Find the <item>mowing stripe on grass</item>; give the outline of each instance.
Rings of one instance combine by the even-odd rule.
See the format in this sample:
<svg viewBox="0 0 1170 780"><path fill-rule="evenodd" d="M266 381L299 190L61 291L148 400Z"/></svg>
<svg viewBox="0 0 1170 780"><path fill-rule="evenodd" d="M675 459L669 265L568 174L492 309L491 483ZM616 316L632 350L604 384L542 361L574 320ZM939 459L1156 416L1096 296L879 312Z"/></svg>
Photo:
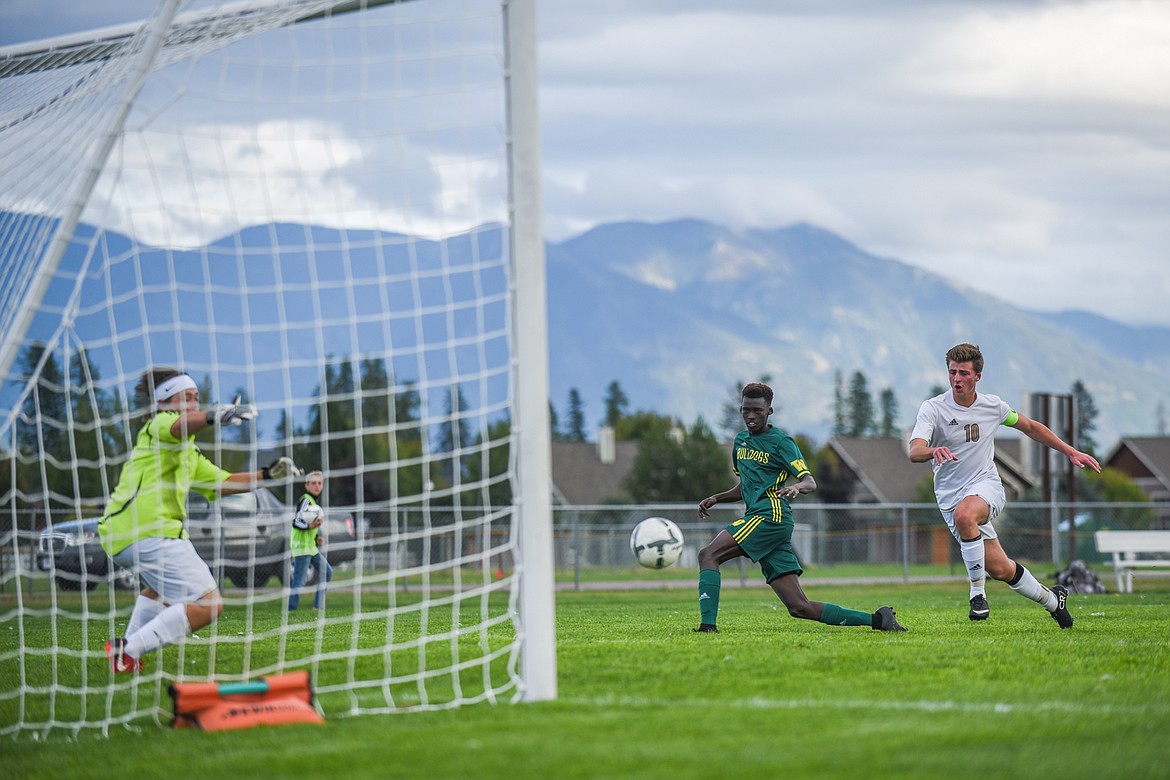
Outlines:
<svg viewBox="0 0 1170 780"><path fill-rule="evenodd" d="M737 709L798 709L821 708L900 711L953 712L980 714L1039 714L1050 713L1096 715L1170 715L1170 704L1153 703L1146 705L1121 705L1060 701L1033 703L983 702L869 700L797 699L782 700L753 697L748 699L701 700L704 705ZM684 707L696 705L700 700L615 696L599 697L560 697L560 701L585 706L611 706L654 709L664 707Z"/></svg>

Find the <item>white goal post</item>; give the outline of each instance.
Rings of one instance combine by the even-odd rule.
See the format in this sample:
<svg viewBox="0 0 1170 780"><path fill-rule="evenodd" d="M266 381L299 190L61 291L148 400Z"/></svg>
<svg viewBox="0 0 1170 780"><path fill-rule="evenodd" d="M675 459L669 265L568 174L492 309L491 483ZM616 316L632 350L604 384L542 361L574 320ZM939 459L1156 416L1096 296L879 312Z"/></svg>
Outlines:
<svg viewBox="0 0 1170 780"><path fill-rule="evenodd" d="M556 698L546 297L541 215L535 0L164 0L145 22L0 49L0 632L19 641L0 646L0 736L168 723L170 685L187 681L238 682L305 668L311 672L318 710L327 717ZM104 643L123 634L138 601L136 578L102 554L93 530L152 409L134 391L144 371L165 365L192 375L207 405L241 396L260 412L244 426L207 429L195 441L208 458L229 471L253 470L285 455L325 474L323 548L335 575L319 592L316 568L291 602L290 509L306 487L298 480L277 480L253 494L188 502L186 531L218 583L226 609L219 621L151 654L138 675L111 673Z"/></svg>

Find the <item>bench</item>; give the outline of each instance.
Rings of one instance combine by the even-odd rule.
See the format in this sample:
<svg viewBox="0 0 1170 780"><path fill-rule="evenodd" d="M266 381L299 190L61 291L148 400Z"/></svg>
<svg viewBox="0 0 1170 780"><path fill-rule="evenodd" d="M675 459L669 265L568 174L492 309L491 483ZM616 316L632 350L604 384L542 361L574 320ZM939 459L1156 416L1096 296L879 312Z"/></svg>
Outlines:
<svg viewBox="0 0 1170 780"><path fill-rule="evenodd" d="M1170 568L1170 530L1156 530L1152 531L1095 531L1095 541L1098 552L1112 553L1113 565L1118 591L1128 593L1133 592L1133 584L1132 580L1135 570L1149 568ZM1160 554L1168 557L1153 557L1139 558L1138 555L1155 555Z"/></svg>

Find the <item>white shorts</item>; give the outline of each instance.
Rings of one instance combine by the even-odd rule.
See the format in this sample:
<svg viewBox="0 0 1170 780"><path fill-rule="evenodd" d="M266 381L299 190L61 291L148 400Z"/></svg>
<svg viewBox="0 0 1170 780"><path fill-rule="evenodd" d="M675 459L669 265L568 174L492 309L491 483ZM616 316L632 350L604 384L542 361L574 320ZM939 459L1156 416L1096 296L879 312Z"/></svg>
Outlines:
<svg viewBox="0 0 1170 780"><path fill-rule="evenodd" d="M191 603L216 590L217 586L208 566L199 556L189 539L175 539L156 537L150 537L133 543L112 557L117 564L136 573L145 585L158 593L165 605Z"/></svg>
<svg viewBox="0 0 1170 780"><path fill-rule="evenodd" d="M964 497L974 495L983 499L987 504L989 509L987 521L979 525L981 539L997 539L998 536L992 522L1004 509L1006 502L1006 498L1002 483L997 480L985 480L969 486ZM958 541L962 542L954 524L954 507L949 510L940 510L952 534Z"/></svg>

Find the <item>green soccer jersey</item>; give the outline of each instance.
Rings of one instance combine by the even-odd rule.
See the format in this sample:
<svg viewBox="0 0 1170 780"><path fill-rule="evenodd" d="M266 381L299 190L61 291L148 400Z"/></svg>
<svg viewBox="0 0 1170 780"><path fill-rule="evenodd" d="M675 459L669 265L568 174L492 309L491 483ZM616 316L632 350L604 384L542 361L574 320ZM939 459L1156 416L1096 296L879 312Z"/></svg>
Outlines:
<svg viewBox="0 0 1170 780"><path fill-rule="evenodd" d="M125 464L99 525L102 548L112 557L135 541L150 537L185 538L186 499L192 488L212 501L216 498L214 487L231 475L207 459L195 444L193 435L181 439L171 433L172 426L180 416L178 412L164 411L156 414L139 433L129 461Z"/></svg>
<svg viewBox="0 0 1170 780"><path fill-rule="evenodd" d="M798 480L810 473L799 447L791 437L781 430L770 425L763 433L758 434L742 431L736 436L733 447L733 468L741 483L741 493L746 506L745 517L761 516L782 523L791 517L788 499L780 496L779 491L789 479Z"/></svg>

